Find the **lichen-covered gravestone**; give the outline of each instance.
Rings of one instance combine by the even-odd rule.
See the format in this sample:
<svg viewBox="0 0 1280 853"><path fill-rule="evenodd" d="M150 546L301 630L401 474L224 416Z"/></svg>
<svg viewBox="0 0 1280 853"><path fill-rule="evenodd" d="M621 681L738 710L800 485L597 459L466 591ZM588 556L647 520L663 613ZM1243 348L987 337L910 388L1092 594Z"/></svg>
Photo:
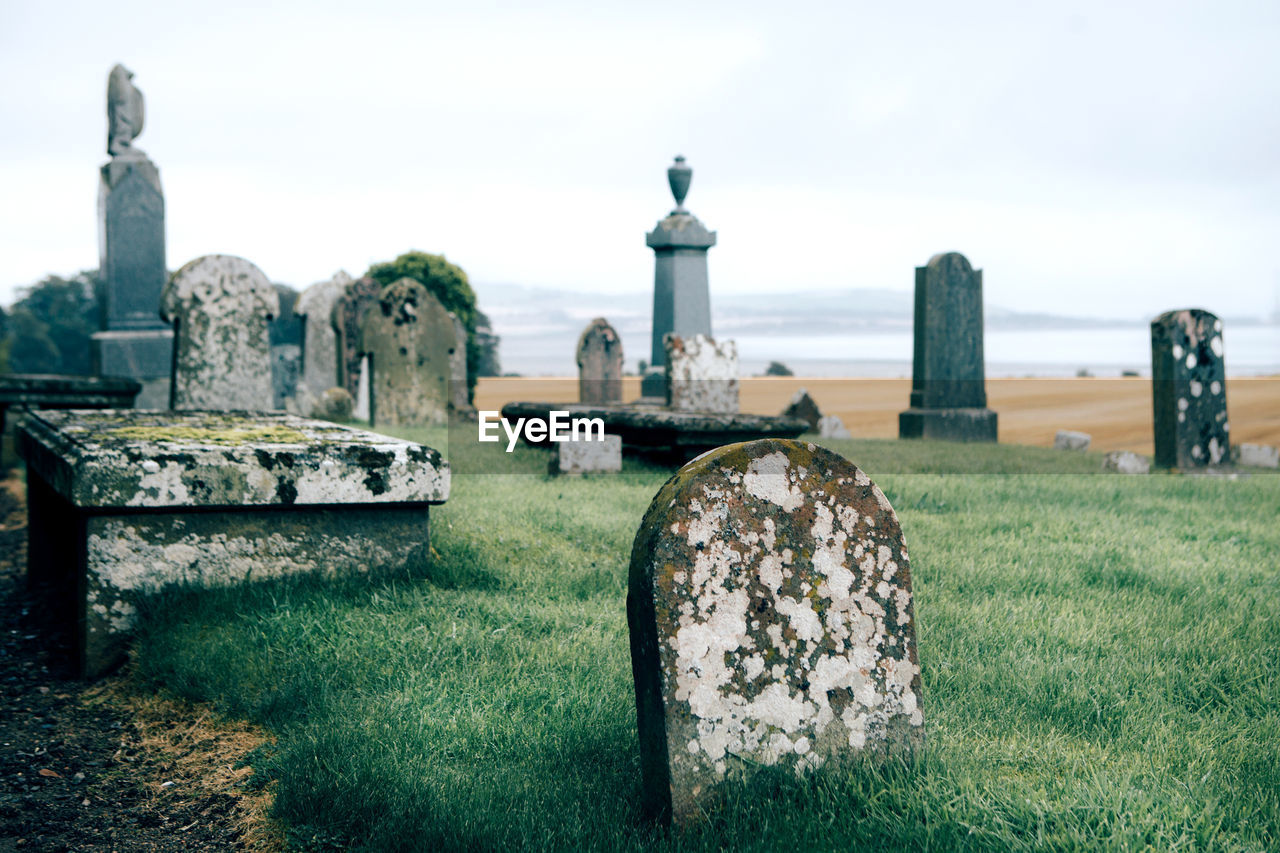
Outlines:
<svg viewBox="0 0 1280 853"><path fill-rule="evenodd" d="M1198 308L1166 312L1152 321L1151 330L1155 463L1159 467L1193 468L1219 464L1229 459L1229 426L1227 418L1222 321L1211 313Z"/></svg>
<svg viewBox="0 0 1280 853"><path fill-rule="evenodd" d="M823 416L816 402L805 388L801 387L793 395L786 409L782 411L782 416L804 420L809 426L811 430L817 430Z"/></svg>
<svg viewBox="0 0 1280 853"><path fill-rule="evenodd" d="M963 254L954 252L935 255L928 264L915 270L913 375L909 409L899 413L899 437L993 442L997 440L997 414L987 407L984 372L982 270L974 270Z"/></svg>
<svg viewBox="0 0 1280 853"><path fill-rule="evenodd" d="M909 562L898 520L886 497L864 473L839 455L809 443L767 439L719 448L688 463L657 493L640 527L632 551L628 608L646 813L684 821L696 815L727 779L744 776L756 767L778 765L800 773L864 753L882 755L912 749L922 742L923 727Z"/></svg>
<svg viewBox="0 0 1280 853"><path fill-rule="evenodd" d="M580 336L577 347L576 359L579 370L579 403L592 405L608 405L622 402L622 378L624 358L620 335L605 318L594 318Z"/></svg>
<svg viewBox="0 0 1280 853"><path fill-rule="evenodd" d="M268 323L278 312L278 295L262 271L245 259L227 255L207 255L190 262L173 274L162 294L161 315L175 326L174 365L169 406L175 409L238 410L268 411L273 408L273 382Z"/></svg>
<svg viewBox="0 0 1280 853"><path fill-rule="evenodd" d="M369 356L371 368L370 395L370 424L375 425L426 425L446 423L448 418L451 360L457 344L452 316L421 282L405 277L387 286L365 313L360 329L361 339L360 352Z"/></svg>
<svg viewBox="0 0 1280 853"><path fill-rule="evenodd" d="M304 327L301 377L298 382L298 409L305 415L315 415L319 410L320 402L325 392L339 384L337 339L332 324L333 307L352 280L346 272L340 270L331 279L311 285L299 297L293 311L302 318Z"/></svg>
<svg viewBox="0 0 1280 853"><path fill-rule="evenodd" d="M735 414L739 411L738 357L735 342L731 340L720 342L701 334L688 337L670 334L665 336L666 354L667 405L673 410Z"/></svg>
<svg viewBox="0 0 1280 853"><path fill-rule="evenodd" d="M359 389L362 373L362 354L360 348L360 327L367 309L377 300L383 286L370 277L364 276L348 284L333 306L331 318L338 358L338 385L345 388L353 399L359 400Z"/></svg>

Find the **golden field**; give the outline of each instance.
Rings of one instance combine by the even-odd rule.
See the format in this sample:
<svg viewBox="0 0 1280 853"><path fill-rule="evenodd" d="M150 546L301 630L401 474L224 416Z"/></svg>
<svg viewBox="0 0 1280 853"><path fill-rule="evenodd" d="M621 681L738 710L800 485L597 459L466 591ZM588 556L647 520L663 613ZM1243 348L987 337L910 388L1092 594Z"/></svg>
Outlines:
<svg viewBox="0 0 1280 853"><path fill-rule="evenodd" d="M1091 449L1102 451L1125 449L1148 455L1153 454L1151 380L1142 378L999 378L986 381L989 406L998 412L1000 442L1051 447L1057 429L1078 430L1092 435ZM801 377L754 377L741 379L741 408L746 413L779 414L799 387L807 388L824 414L837 414L856 438L896 438L898 412L908 406L910 379L805 378ZM1280 377L1231 378L1225 386L1232 443L1280 444ZM474 402L479 409L494 410L511 401L576 402L577 378L480 378ZM624 379L624 399L631 400L639 396L639 378Z"/></svg>

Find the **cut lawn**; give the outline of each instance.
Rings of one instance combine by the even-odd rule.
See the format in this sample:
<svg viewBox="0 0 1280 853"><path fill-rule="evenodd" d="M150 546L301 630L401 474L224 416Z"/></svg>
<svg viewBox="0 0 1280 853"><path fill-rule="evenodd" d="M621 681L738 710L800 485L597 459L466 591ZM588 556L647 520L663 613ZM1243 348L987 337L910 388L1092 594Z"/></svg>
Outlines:
<svg viewBox="0 0 1280 853"><path fill-rule="evenodd" d="M278 734L277 746L254 756L255 778L274 784L276 815L303 849L435 850L462 849L852 850L857 849L1277 849L1280 834L1280 476L1259 473L1241 480L1165 475L1134 477L1099 474L1100 456L1031 448L866 440L823 442L864 468L884 490L900 516L912 562L927 741L913 763L833 769L802 780L767 774L738 789L701 825L671 832L648 826L639 816L640 773L624 599L631 542L644 511L671 470L629 462L621 477L550 480L543 450L455 447L453 495L430 515L436 559L410 576L325 584L299 581L163 598L150 607L134 652L136 677L146 689L167 689L265 725ZM444 447L443 434L402 430L401 435Z"/></svg>

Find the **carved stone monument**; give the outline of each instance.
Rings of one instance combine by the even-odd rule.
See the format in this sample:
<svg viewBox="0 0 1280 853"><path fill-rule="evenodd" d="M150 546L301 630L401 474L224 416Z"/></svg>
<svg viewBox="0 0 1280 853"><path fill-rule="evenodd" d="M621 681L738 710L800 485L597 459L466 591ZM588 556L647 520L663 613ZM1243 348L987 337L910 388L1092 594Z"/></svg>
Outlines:
<svg viewBox="0 0 1280 853"><path fill-rule="evenodd" d="M687 338L700 334L710 337L712 333L707 264L707 252L716 242L716 233L708 230L683 204L691 181L692 169L685 165L684 156L677 156L668 171L668 181L677 206L646 235L646 244L655 252L655 268L651 360L642 382L642 396L653 399L664 397L665 334L673 333Z"/></svg>
<svg viewBox="0 0 1280 853"><path fill-rule="evenodd" d="M108 152L113 158L101 168L98 204L100 266L97 298L100 312L100 330L91 337L92 368L97 375L135 378L144 386L136 402L139 408L165 408L168 396L174 334L159 317L161 292L167 279L165 252L164 202L157 166L132 144L143 128L144 108L143 94L131 83L132 73L119 64L109 74L107 103L108 121Z"/></svg>
<svg viewBox="0 0 1280 853"><path fill-rule="evenodd" d="M425 286L412 278L403 278L383 288L377 299L365 313L360 326L359 353L368 355L370 367L370 424L387 426L444 424L448 417L451 364L457 341L451 315Z"/></svg>
<svg viewBox="0 0 1280 853"><path fill-rule="evenodd" d="M723 414L737 414L739 410L738 360L736 344L733 340L718 342L704 335L694 335L687 338L668 333L665 340L666 362L666 404L671 410Z"/></svg>
<svg viewBox="0 0 1280 853"><path fill-rule="evenodd" d="M974 270L962 253L936 254L925 267L916 267L913 375L909 409L899 414L899 437L993 442L997 440L997 414L987 407L983 350L982 270Z"/></svg>
<svg viewBox="0 0 1280 853"><path fill-rule="evenodd" d="M577 347L576 359L579 370L579 403L595 406L622 403L622 378L624 359L621 340L615 328L603 317L593 319L580 336Z"/></svg>
<svg viewBox="0 0 1280 853"><path fill-rule="evenodd" d="M643 809L651 816L687 823L715 799L725 781L744 779L760 767L776 766L801 775L818 768L851 764L859 758L911 751L921 743L924 733L909 559L898 520L888 500L867 475L841 456L811 443L768 439L721 447L686 464L655 496L637 532L632 552L627 607L640 743Z"/></svg>
<svg viewBox="0 0 1280 853"><path fill-rule="evenodd" d="M293 309L303 322L302 367L297 390L298 409L303 415L314 416L321 410L321 401L325 392L339 385L337 341L332 322L333 306L353 279L344 271L340 270L329 280L313 284L301 293ZM327 413L331 410L326 405L322 410Z"/></svg>
<svg viewBox="0 0 1280 853"><path fill-rule="evenodd" d="M1162 467L1195 468L1219 464L1230 460L1229 428L1225 394L1225 367L1221 320L1212 313L1199 309L1185 309L1162 314L1151 322L1152 371L1155 465Z"/></svg>
<svg viewBox="0 0 1280 853"><path fill-rule="evenodd" d="M233 410L267 411L273 407L273 379L271 366L268 323L279 312L278 294L261 270L245 259L226 255L207 255L192 261L177 271L162 291L161 314L175 326L174 365L169 406L175 409Z"/></svg>

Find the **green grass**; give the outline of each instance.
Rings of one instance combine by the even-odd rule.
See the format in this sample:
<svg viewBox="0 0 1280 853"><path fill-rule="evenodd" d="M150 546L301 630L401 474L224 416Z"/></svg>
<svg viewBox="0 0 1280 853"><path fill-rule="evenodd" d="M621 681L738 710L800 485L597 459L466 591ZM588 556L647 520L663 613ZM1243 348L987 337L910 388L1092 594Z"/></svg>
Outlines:
<svg viewBox="0 0 1280 853"><path fill-rule="evenodd" d="M638 812L640 777L624 600L630 547L639 519L670 470L630 463L620 477L567 481L545 477L545 453L456 447L453 496L430 515L437 561L409 575L374 584L297 581L168 599L151 608L136 649L138 679L266 724L280 736L276 747L253 757L258 776L277 780L276 810L299 847L381 850L499 849L720 850L983 849L1266 850L1280 847L1280 479L1098 475L1099 457L1033 449L883 441L832 441L830 445L869 471L900 513L914 574L927 744L914 763L821 772L804 781L767 774L730 794L707 823L670 834L644 824Z"/></svg>

